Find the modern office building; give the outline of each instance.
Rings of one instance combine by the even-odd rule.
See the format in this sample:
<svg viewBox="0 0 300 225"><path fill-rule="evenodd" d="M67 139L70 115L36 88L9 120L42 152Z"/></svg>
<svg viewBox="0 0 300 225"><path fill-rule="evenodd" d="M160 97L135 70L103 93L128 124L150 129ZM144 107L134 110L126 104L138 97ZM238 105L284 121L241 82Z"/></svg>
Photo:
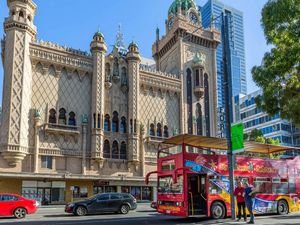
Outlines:
<svg viewBox="0 0 300 225"><path fill-rule="evenodd" d="M82 34L91 36L91 42L85 44L90 47L90 53L84 52L49 42L36 40L37 30L35 25L36 4L31 0L7 0L8 16L4 20L4 29L5 35L2 41L2 59L4 68L3 109L0 131L0 192L12 192L40 200L46 198L53 204L84 198L100 192L129 192L139 200L150 200L155 198L156 180L152 179L149 186L145 186L145 174L156 169L157 147L163 139L178 133L186 133L212 136L216 136L216 112L217 107L216 84L216 48L220 42L220 33L214 29L201 29L201 15L194 0L174 0L167 13L166 34L161 37L158 30L152 49L155 62L142 58L137 44L133 42L126 49L119 31L112 51L107 51L107 42L102 33ZM102 23L109 23L109 17L107 21L96 21Z"/></svg>
<svg viewBox="0 0 300 225"><path fill-rule="evenodd" d="M299 129L295 128L289 121L281 119L279 114L271 116L261 110L255 103L255 99L258 95L262 94L261 89L250 94L241 96L236 96L234 99L234 122L242 121L244 125L244 133L249 134L253 129L257 129L262 131L264 137L269 138L276 139L280 141L281 145L290 146L300 146Z"/></svg>
<svg viewBox="0 0 300 225"><path fill-rule="evenodd" d="M229 15L229 36L231 59L230 57L231 64L229 69L231 72L231 89L232 91L231 96L235 96L241 94L247 94L245 63L244 31L243 16L242 12L221 2L217 0L209 0L203 7L200 7L202 18L202 24L204 28L208 28L212 25L221 32L222 21L220 16L222 12ZM222 61L223 47L221 43L217 49L216 57L217 59L217 69L218 103L218 107L224 107L225 103L224 96L223 82L224 84L223 73L223 66Z"/></svg>

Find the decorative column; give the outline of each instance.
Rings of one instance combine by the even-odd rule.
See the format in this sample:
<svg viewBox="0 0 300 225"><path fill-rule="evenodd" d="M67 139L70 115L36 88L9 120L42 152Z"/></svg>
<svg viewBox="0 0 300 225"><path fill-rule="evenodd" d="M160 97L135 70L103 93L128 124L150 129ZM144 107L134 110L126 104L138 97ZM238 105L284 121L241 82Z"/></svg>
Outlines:
<svg viewBox="0 0 300 225"><path fill-rule="evenodd" d="M28 140L30 123L28 119L30 117L31 99L32 68L29 50L31 42L35 39L36 33L36 28L33 23L36 10L36 6L32 0L16 0L12 1L6 1L9 8L9 16L5 18L4 27L5 36L3 54L4 77L3 94L3 106L2 122L0 134L1 138L1 150L3 158L7 160L9 166L16 167L25 157L28 152Z"/></svg>
<svg viewBox="0 0 300 225"><path fill-rule="evenodd" d="M81 148L82 152L82 174L85 175L86 175L86 160L87 144L87 133L88 121L88 117L85 113L83 116L82 114L82 144Z"/></svg>
<svg viewBox="0 0 300 225"><path fill-rule="evenodd" d="M104 41L104 36L100 32L96 32L90 45L91 52L93 57L93 70L92 85L91 116L92 120L91 125L91 145L92 157L97 164L99 169L103 167L104 158L103 157L103 138L104 134L103 129L103 123L101 119L104 117L104 103L105 81L105 56L107 49L107 47Z"/></svg>
<svg viewBox="0 0 300 225"><path fill-rule="evenodd" d="M34 125L35 130L34 137L35 137L34 154L34 173L38 173L39 172L38 168L39 156L39 131L41 124L41 110L35 110L34 118L35 126Z"/></svg>
<svg viewBox="0 0 300 225"><path fill-rule="evenodd" d="M128 144L128 167L137 171L139 163L140 163L139 158L139 150L140 144L139 146L140 139L139 112L139 72L140 57L137 44L133 42L129 45L128 50L129 50L126 56L128 63L128 82L129 86L128 95L128 123L131 128L129 131Z"/></svg>

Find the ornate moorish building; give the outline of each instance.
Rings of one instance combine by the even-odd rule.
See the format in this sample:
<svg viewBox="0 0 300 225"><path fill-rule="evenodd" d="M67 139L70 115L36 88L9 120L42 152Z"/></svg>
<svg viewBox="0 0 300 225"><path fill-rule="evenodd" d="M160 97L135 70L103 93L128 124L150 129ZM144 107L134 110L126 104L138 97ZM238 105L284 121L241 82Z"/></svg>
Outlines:
<svg viewBox="0 0 300 225"><path fill-rule="evenodd" d="M37 28L33 25L37 6L32 0L7 0L9 15L4 22L5 37L2 41L2 59L4 67L4 81L0 138L0 192L11 192L18 193L30 198L35 198L43 202L47 201L54 204L77 198L84 198L99 192L130 192L139 200L151 200L154 196L156 184L153 180L147 188L144 181L145 173L156 169L156 154L158 143L167 137L181 133L190 133L211 136L216 136L216 48L220 41L220 35L213 27L208 31L201 27L201 16L194 0L175 0L170 7L166 24L166 34L161 37L157 29L157 38L152 47L154 61L142 58L137 44L133 42L126 49L122 43L121 32L112 51L108 53L106 41L102 33L96 31L91 40L89 53L51 43L36 40Z"/></svg>

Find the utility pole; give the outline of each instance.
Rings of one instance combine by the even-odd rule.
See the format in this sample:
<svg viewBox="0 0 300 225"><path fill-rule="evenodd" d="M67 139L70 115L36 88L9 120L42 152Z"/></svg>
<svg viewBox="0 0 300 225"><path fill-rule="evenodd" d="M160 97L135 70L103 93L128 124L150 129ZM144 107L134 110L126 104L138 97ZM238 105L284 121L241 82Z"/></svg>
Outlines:
<svg viewBox="0 0 300 225"><path fill-rule="evenodd" d="M228 161L229 174L230 186L230 194L232 218L235 221L236 217L234 190L234 167L233 163L234 159L234 155L232 149L231 127L232 115L232 110L229 108L232 107L232 92L229 88L229 84L231 84L231 68L231 59L230 48L229 23L229 15L223 12L222 13L222 27L221 34L222 32L223 62L224 87L225 106L226 122L226 133L228 152L227 151Z"/></svg>

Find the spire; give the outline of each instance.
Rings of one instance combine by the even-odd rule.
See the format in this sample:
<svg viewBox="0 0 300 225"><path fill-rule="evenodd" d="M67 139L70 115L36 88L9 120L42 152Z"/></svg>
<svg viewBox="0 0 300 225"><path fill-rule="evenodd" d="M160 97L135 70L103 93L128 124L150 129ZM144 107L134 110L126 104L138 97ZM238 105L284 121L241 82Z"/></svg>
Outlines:
<svg viewBox="0 0 300 225"><path fill-rule="evenodd" d="M116 37L116 41L115 46L119 48L122 47L120 48L125 48L124 40L123 37L123 33L121 31L121 24L119 24L118 29L118 31Z"/></svg>

